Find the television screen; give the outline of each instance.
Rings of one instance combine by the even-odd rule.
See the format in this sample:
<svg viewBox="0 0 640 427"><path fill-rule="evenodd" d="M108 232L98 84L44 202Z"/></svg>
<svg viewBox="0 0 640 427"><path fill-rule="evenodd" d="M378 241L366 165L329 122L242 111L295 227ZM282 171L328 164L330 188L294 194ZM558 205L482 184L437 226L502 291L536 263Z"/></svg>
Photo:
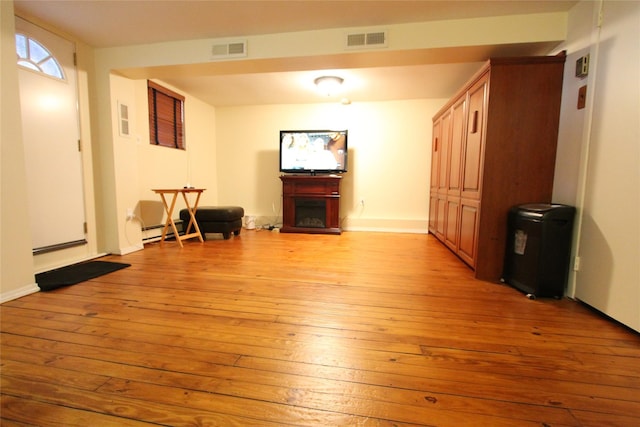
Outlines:
<svg viewBox="0 0 640 427"><path fill-rule="evenodd" d="M280 132L280 171L288 173L338 173L347 171L347 130L338 131L326 130L289 130Z"/></svg>

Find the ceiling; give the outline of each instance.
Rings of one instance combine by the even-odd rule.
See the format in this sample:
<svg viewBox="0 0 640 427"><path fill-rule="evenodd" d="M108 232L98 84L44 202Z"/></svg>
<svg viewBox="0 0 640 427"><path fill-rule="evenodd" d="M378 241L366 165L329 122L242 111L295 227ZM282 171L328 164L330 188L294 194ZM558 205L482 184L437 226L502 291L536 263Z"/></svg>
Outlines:
<svg viewBox="0 0 640 427"><path fill-rule="evenodd" d="M303 1L248 1L242 0L224 1L185 0L177 1L97 0L14 0L16 14L43 21L94 47L99 48L183 40L236 37L335 28L367 27L439 20L567 11L578 2L554 0L446 1L307 0ZM355 102L401 99L432 98L446 98L474 72L487 57L481 52L472 52L467 62L459 59L452 63L406 65L397 66L391 57L385 66L326 70L320 74L333 73L345 78L344 91L339 98L347 97ZM233 105L310 103L328 101L310 88L310 82L320 75L318 69L279 70L275 72L188 76L183 72L161 76L162 80L213 105ZM553 47L527 44L519 46L486 47L486 55L531 55L537 50Z"/></svg>

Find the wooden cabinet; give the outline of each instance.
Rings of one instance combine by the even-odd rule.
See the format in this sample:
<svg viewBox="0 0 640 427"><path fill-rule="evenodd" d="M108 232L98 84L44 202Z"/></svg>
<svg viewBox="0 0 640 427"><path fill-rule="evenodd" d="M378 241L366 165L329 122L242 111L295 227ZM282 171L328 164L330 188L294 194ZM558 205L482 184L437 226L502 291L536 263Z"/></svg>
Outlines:
<svg viewBox="0 0 640 427"><path fill-rule="evenodd" d="M333 175L284 175L280 177L283 184L283 225L280 232L287 233L308 233L341 234L339 214L340 204L340 187L341 177Z"/></svg>
<svg viewBox="0 0 640 427"><path fill-rule="evenodd" d="M551 203L565 53L550 57L498 58L489 60L433 118L432 159L429 230L474 270L478 279L496 281L501 278L505 250L508 212L512 206L527 203Z"/></svg>

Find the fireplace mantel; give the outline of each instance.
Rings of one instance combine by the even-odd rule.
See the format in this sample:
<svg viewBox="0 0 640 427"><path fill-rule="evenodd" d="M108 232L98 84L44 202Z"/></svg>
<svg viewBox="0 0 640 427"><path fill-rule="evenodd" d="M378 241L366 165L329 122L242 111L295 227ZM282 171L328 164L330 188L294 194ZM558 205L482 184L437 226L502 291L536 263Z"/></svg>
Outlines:
<svg viewBox="0 0 640 427"><path fill-rule="evenodd" d="M283 181L283 226L280 231L286 233L341 234L341 230L339 217L340 187L341 176L331 175L283 175L279 178Z"/></svg>

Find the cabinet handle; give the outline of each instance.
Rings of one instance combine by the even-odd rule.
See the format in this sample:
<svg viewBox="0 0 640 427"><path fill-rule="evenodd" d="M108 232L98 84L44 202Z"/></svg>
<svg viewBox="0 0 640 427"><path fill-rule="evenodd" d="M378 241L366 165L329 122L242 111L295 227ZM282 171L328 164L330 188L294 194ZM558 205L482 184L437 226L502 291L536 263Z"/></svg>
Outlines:
<svg viewBox="0 0 640 427"><path fill-rule="evenodd" d="M438 150L438 138L436 137L434 141L435 143L435 147L434 151L437 152Z"/></svg>
<svg viewBox="0 0 640 427"><path fill-rule="evenodd" d="M472 126L471 133L476 133L478 130L478 115L479 111L477 110L476 109L473 113Z"/></svg>

